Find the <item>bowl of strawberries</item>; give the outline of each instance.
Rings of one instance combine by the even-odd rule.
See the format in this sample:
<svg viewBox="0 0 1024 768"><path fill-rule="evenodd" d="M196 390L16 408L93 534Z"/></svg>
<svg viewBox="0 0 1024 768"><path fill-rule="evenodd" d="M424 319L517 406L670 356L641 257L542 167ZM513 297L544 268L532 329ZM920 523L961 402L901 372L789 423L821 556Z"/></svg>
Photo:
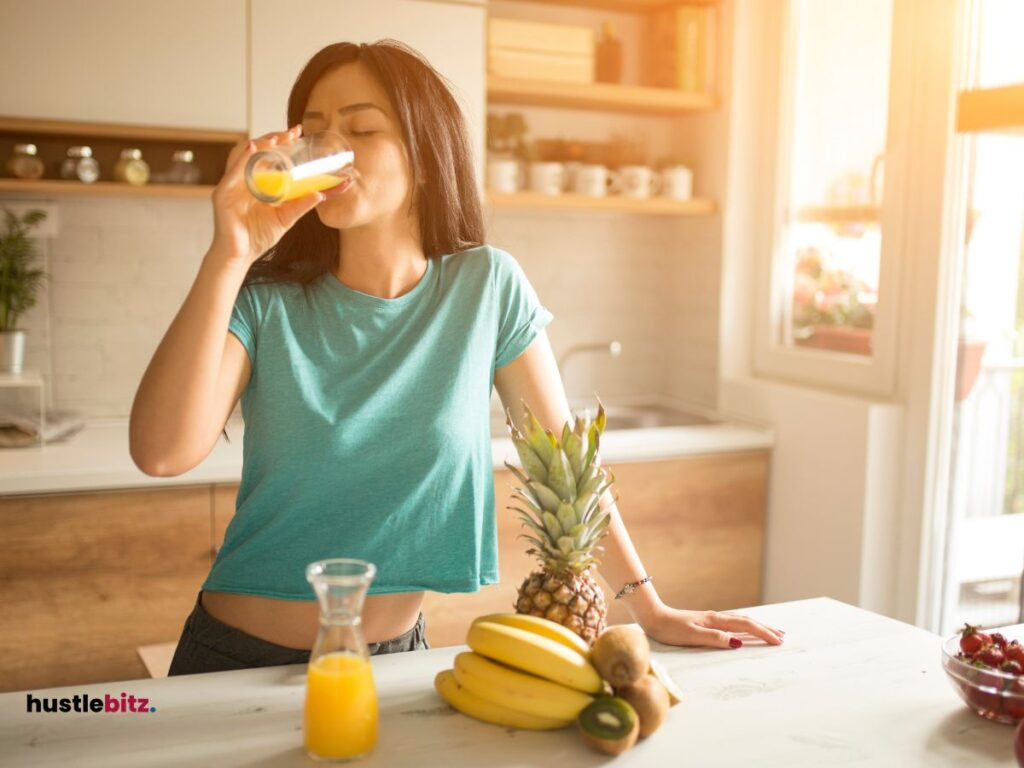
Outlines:
<svg viewBox="0 0 1024 768"><path fill-rule="evenodd" d="M942 665L954 687L969 707L981 716L994 721L1014 725L1024 720L1024 645L1016 638L1024 636L1024 625L1002 628L1002 631L990 631L965 623L963 630L942 642Z"/></svg>

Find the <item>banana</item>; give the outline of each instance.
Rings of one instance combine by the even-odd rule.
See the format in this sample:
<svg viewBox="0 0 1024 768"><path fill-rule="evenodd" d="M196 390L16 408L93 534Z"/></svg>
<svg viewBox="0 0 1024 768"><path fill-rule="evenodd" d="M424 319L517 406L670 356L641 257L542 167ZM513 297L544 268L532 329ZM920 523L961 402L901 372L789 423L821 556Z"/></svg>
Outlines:
<svg viewBox="0 0 1024 768"><path fill-rule="evenodd" d="M586 641L574 632L558 623L544 618L520 613L496 613L479 617L473 622L488 621L529 631L556 641L579 653L585 658L589 659L590 648Z"/></svg>
<svg viewBox="0 0 1024 768"><path fill-rule="evenodd" d="M467 637L467 644L477 653L515 668L587 693L599 693L603 688L602 680L593 665L579 654L555 641L528 631L487 621L482 621L471 624Z"/></svg>
<svg viewBox="0 0 1024 768"><path fill-rule="evenodd" d="M683 695L681 690L667 671L660 663L652 657L649 663L649 673L655 676L664 686L669 694L670 706L674 706L680 703Z"/></svg>
<svg viewBox="0 0 1024 768"><path fill-rule="evenodd" d="M593 701L593 697L574 689L505 666L473 652L461 652L454 659L454 673L456 681L470 693L503 706L537 716L567 721L574 720L581 710Z"/></svg>
<svg viewBox="0 0 1024 768"><path fill-rule="evenodd" d="M446 702L455 709L470 717L500 726L532 730L547 730L561 728L570 724L573 720L558 720L532 715L505 707L472 694L457 682L453 670L443 670L435 676L434 684L437 691Z"/></svg>

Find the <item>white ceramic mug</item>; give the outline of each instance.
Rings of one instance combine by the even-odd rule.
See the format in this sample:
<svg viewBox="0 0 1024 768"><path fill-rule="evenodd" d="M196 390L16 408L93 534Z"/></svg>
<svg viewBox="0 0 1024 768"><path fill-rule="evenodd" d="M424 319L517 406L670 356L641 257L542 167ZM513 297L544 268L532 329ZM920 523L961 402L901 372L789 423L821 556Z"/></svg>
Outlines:
<svg viewBox="0 0 1024 768"><path fill-rule="evenodd" d="M575 179L579 169L584 164L578 161L573 160L564 162L564 184L563 189L566 191L573 191L575 188Z"/></svg>
<svg viewBox="0 0 1024 768"><path fill-rule="evenodd" d="M619 168L622 179L622 194L627 197L636 198L648 198L657 193L661 186L661 177L652 169L646 166L630 165Z"/></svg>
<svg viewBox="0 0 1024 768"><path fill-rule="evenodd" d="M547 195L560 195L565 188L565 168L563 164L558 162L535 162L530 165L530 189L535 192Z"/></svg>
<svg viewBox="0 0 1024 768"><path fill-rule="evenodd" d="M661 173L661 194L666 197L678 200L688 200L692 198L693 172L685 166L677 165L663 169Z"/></svg>
<svg viewBox="0 0 1024 768"><path fill-rule="evenodd" d="M610 193L616 193L621 191L621 175L601 165L582 165L577 169L574 180L574 191L578 194L594 197L603 197Z"/></svg>
<svg viewBox="0 0 1024 768"><path fill-rule="evenodd" d="M519 191L519 180L520 170L519 161L512 159L496 158L489 160L487 168L487 184L490 191L498 193L514 193Z"/></svg>

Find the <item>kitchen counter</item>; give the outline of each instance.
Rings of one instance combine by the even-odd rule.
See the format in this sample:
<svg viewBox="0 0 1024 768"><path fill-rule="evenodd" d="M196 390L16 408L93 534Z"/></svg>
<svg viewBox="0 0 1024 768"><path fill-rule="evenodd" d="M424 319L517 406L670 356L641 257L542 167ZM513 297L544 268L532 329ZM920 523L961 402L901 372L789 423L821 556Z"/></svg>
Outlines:
<svg viewBox="0 0 1024 768"><path fill-rule="evenodd" d="M744 613L786 630L786 643L775 647L752 641L737 651L654 646L655 654L684 691L684 702L672 709L663 728L615 760L620 766L754 766L758 768L847 765L882 766L1011 766L1013 728L984 720L967 710L945 678L940 663L941 638L921 629L827 598L817 598L742 609ZM89 685L30 692L37 697L101 696L124 692L149 699L157 711L142 715L54 713L26 713L26 691L0 695L0 744L5 764L32 766L313 766L302 750L303 665L160 679ZM587 750L573 728L549 733L507 730L470 719L449 709L432 689L433 678L464 646L375 657L373 663L381 705L380 741L373 755L355 764L369 767L590 766L606 765L612 759Z"/></svg>
<svg viewBox="0 0 1024 768"><path fill-rule="evenodd" d="M230 422L227 429L230 441L220 438L211 453L198 467L178 477L156 478L145 475L132 462L128 449L128 427L126 421L93 421L66 442L38 448L0 450L0 495L52 493L148 487L238 482L241 474L243 424ZM770 431L724 423L698 426L610 431L602 436L602 460L607 464L733 451L769 449L774 441ZM494 467L503 467L505 459L519 463L511 439L504 437L492 440Z"/></svg>

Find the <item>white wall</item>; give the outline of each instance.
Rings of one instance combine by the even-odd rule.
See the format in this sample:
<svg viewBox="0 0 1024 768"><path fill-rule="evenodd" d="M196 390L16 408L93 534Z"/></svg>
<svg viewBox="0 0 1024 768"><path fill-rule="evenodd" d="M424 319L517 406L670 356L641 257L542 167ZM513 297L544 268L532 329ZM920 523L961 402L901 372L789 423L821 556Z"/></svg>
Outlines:
<svg viewBox="0 0 1024 768"><path fill-rule="evenodd" d="M825 595L891 616L895 610L894 577L898 530L898 495L903 409L899 406L882 404L763 380L730 380L722 383L720 406L730 415L773 425L775 433L767 522L764 583L764 601L769 603Z"/></svg>
<svg viewBox="0 0 1024 768"><path fill-rule="evenodd" d="M39 305L27 315L23 324L28 330L27 366L43 371L48 380L50 406L77 411L88 417L127 417L140 378L159 341L185 297L212 236L212 214L206 201L139 198L62 198L55 204L60 225L57 238L41 241L51 277Z"/></svg>

